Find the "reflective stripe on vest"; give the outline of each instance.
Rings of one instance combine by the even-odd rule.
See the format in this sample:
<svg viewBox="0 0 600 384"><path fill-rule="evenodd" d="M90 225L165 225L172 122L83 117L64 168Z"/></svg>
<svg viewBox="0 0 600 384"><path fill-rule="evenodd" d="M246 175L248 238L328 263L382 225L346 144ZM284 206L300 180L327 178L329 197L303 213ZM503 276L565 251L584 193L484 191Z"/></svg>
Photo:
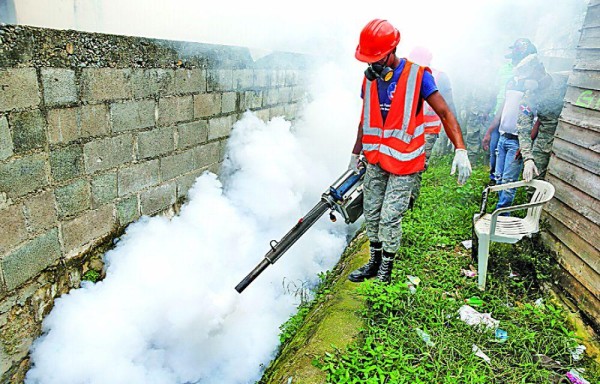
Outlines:
<svg viewBox="0 0 600 384"><path fill-rule="evenodd" d="M378 150L382 153L395 158L396 159L402 161L408 161L413 160L419 156L424 153L424 146L419 147L418 149L412 152L408 153L403 153L396 150L386 145L382 144L365 144L362 149L366 151L373 150Z"/></svg>
<svg viewBox="0 0 600 384"><path fill-rule="evenodd" d="M422 72L419 78L420 67L407 61L405 65L409 67L409 72L400 77L396 92L400 89L403 95L397 94L391 104L404 102L403 110L398 110L402 106L396 105L393 109L391 105L387 123L401 125L401 127L393 127L387 126L378 118L373 120L371 115L375 110L374 101L377 105L379 100L373 100L373 94L376 99L376 81L365 81L362 130L363 134L363 150L368 161L374 163L378 163L389 172L397 174L409 174L424 169L420 163L424 163L424 157L419 159L424 153L424 138L418 138L424 134L426 125L423 121L422 110L417 117L413 115L419 101ZM379 154L391 157L381 163ZM389 116L396 111L393 120ZM378 104L376 111L381 113ZM417 137L420 142L414 142ZM377 127L381 123L384 127ZM406 84L400 84L401 80Z"/></svg>

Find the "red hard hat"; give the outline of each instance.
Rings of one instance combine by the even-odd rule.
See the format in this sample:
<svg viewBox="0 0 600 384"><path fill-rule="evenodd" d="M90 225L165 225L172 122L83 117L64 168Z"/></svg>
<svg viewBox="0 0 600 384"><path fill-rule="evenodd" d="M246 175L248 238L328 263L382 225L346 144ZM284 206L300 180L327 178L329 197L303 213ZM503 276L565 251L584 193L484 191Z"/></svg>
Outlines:
<svg viewBox="0 0 600 384"><path fill-rule="evenodd" d="M365 26L361 32L359 42L355 54L356 59L363 62L372 63L376 62L382 59L396 47L400 41L400 32L391 24L386 20L374 19Z"/></svg>

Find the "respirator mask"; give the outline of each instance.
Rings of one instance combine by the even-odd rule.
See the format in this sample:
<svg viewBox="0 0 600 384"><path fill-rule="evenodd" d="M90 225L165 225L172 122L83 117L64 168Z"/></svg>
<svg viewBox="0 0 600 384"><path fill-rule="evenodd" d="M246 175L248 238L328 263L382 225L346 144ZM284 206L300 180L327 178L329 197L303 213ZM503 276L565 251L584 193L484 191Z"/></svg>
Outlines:
<svg viewBox="0 0 600 384"><path fill-rule="evenodd" d="M366 77L369 81L374 81L372 80L380 79L386 82L390 81L393 76L393 69L386 64L389 58L389 53L385 58L379 61L374 63L370 63L368 67L364 73Z"/></svg>

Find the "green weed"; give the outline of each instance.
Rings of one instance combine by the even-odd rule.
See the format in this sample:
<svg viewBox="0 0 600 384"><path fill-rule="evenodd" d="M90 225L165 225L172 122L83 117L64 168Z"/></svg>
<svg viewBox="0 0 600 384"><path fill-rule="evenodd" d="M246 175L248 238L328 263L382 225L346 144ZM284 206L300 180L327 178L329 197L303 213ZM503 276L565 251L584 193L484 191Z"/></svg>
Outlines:
<svg viewBox="0 0 600 384"><path fill-rule="evenodd" d="M86 271L82 277L82 280L85 281L90 281L94 283L95 283L100 279L101 275L98 271L91 269L87 271Z"/></svg>

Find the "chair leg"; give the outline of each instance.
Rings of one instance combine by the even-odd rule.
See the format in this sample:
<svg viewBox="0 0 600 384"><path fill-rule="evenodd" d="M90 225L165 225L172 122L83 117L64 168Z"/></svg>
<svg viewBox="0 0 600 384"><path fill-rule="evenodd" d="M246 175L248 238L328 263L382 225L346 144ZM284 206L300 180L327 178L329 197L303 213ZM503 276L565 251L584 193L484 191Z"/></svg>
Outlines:
<svg viewBox="0 0 600 384"><path fill-rule="evenodd" d="M472 235L471 240L472 238L471 251L471 258L473 263L477 263L478 241L478 237L475 231L474 224L472 227Z"/></svg>
<svg viewBox="0 0 600 384"><path fill-rule="evenodd" d="M483 236L479 238L478 245L478 286L480 290L485 290L486 279L488 263L489 249L489 245L490 243L489 238Z"/></svg>

